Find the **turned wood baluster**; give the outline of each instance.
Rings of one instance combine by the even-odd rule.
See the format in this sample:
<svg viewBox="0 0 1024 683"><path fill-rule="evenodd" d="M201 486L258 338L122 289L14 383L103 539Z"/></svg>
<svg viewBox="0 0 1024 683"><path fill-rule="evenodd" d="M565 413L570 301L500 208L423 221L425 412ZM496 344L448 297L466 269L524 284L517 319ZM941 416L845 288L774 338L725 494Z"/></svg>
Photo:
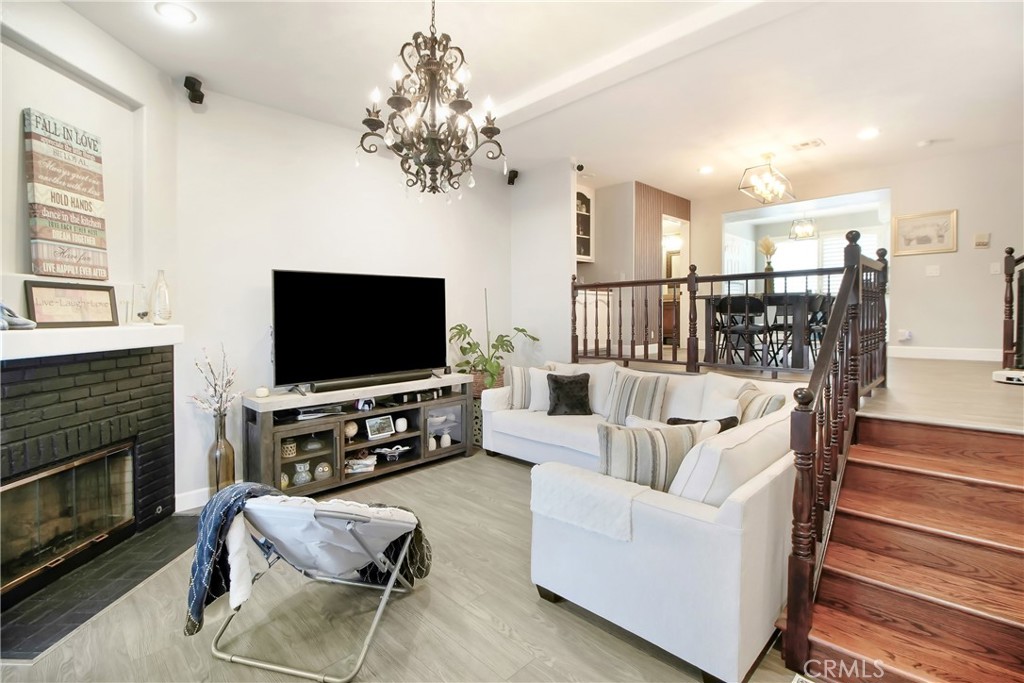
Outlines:
<svg viewBox="0 0 1024 683"><path fill-rule="evenodd" d="M1013 247L1007 247L1005 251L1004 264L1004 277L1005 281L1004 304L1003 334L1002 343L1002 368L1011 369L1015 364L1014 328L1013 310L1014 304L1013 281L1016 266ZM1022 340L1016 341L1019 345Z"/></svg>
<svg viewBox="0 0 1024 683"><path fill-rule="evenodd" d="M879 360L877 369L882 380L878 387L882 388L886 387L887 369L887 309L885 297L887 292L888 272L887 249L879 248L876 253L878 261L883 265L879 275Z"/></svg>
<svg viewBox="0 0 1024 683"><path fill-rule="evenodd" d="M644 323L643 327L644 335L643 339L644 341L643 347L644 355L644 360L649 359L649 342L650 338L649 315L649 287L644 287L643 290L644 297L643 302L643 308L644 314L643 319Z"/></svg>
<svg viewBox="0 0 1024 683"><path fill-rule="evenodd" d="M814 416L810 407L814 399L813 393L804 387L793 392L798 404L791 417L791 446L795 454L796 478L793 501L792 551L789 560L786 634L784 640L784 657L787 668L801 672L809 657L809 645L808 636L811 626L813 602L813 583L815 560L815 542L812 514L815 499L814 486Z"/></svg>
<svg viewBox="0 0 1024 683"><path fill-rule="evenodd" d="M636 297L636 292L635 287L630 287L631 299L631 323L630 346L630 358L635 360L636 354L635 334L636 330L636 313L635 309Z"/></svg>
<svg viewBox="0 0 1024 683"><path fill-rule="evenodd" d="M828 464L827 460L826 447L828 440L826 432L826 415L829 394L828 389L828 382L826 379L823 399L814 411L815 421L815 474L816 478L815 491L816 491L814 517L815 523L815 537L818 542L822 542L824 511L830 507L826 492L831 481L827 470Z"/></svg>
<svg viewBox="0 0 1024 683"><path fill-rule="evenodd" d="M587 319L587 308L590 308L587 304L587 290L583 290L583 351L584 357L590 355L590 347L587 343L588 341L587 336L588 332Z"/></svg>
<svg viewBox="0 0 1024 683"><path fill-rule="evenodd" d="M576 284L577 276L572 274L571 281L571 359L574 364L578 361L578 347L577 326L576 307L577 295Z"/></svg>
<svg viewBox="0 0 1024 683"><path fill-rule="evenodd" d="M842 442L841 438L842 420L844 409L844 394L841 370L846 336L846 323L844 319L842 327L842 333L832 356L831 375L828 381L828 390L831 395L829 459L829 466L830 482L836 480L838 476L838 450Z"/></svg>
<svg viewBox="0 0 1024 683"><path fill-rule="evenodd" d="M698 288L696 270L696 265L690 264L687 279L687 286L689 302L687 350L686 372L697 373L698 340L697 335L697 294ZM706 345L713 346L713 340L709 338L704 341Z"/></svg>
<svg viewBox="0 0 1024 683"><path fill-rule="evenodd" d="M622 357L622 291L621 287L618 291L617 300L618 322L618 331L617 335L618 339L618 358Z"/></svg>
<svg viewBox="0 0 1024 683"><path fill-rule="evenodd" d="M606 334L605 341L606 357L610 357L612 345L611 338L611 303L612 289L605 290L608 296L607 299L607 304L608 308L606 312Z"/></svg>
<svg viewBox="0 0 1024 683"><path fill-rule="evenodd" d="M861 290L863 285L860 266L861 249L858 243L860 236L859 231L851 230L845 234L848 242L844 250L844 267L854 269L854 285L847 303L848 334L846 347L848 351L846 373L845 379L847 384L845 388L846 399L844 403L844 432L852 427L852 414L859 406L859 377L860 331L859 308L861 297Z"/></svg>
<svg viewBox="0 0 1024 683"><path fill-rule="evenodd" d="M673 286L671 290L672 292L672 319L673 323L672 344L672 361L678 361L678 353L680 330L679 286Z"/></svg>

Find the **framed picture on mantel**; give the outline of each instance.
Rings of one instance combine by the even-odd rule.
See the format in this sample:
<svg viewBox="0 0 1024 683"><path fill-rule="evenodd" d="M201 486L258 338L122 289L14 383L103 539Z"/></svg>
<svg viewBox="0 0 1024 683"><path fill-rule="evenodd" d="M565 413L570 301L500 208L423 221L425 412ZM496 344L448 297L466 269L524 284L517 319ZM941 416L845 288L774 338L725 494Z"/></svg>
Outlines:
<svg viewBox="0 0 1024 683"><path fill-rule="evenodd" d="M118 316L113 286L35 281L25 281L28 317L36 322L38 328L118 326Z"/></svg>

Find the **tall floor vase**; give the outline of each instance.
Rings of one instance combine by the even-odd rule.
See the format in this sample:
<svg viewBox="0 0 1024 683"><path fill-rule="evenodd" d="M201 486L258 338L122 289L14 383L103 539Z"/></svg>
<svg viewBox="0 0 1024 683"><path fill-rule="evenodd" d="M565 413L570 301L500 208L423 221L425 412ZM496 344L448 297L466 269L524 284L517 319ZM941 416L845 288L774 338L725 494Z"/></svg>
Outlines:
<svg viewBox="0 0 1024 683"><path fill-rule="evenodd" d="M209 468L209 479L211 486L211 494L216 492L234 483L234 448L227 439L225 425L225 414L217 414L215 418L216 431L214 443L210 447L208 452Z"/></svg>

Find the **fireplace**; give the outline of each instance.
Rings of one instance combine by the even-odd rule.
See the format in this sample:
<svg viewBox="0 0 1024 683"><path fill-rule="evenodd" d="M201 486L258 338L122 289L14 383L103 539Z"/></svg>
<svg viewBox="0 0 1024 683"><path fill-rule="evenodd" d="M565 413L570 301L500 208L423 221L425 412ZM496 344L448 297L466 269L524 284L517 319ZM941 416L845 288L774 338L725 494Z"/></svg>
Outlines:
<svg viewBox="0 0 1024 683"><path fill-rule="evenodd" d="M0 365L0 409L3 424L0 433L0 572L2 579L0 602L5 609L63 574L174 511L173 358L172 345L59 356L5 360Z"/></svg>

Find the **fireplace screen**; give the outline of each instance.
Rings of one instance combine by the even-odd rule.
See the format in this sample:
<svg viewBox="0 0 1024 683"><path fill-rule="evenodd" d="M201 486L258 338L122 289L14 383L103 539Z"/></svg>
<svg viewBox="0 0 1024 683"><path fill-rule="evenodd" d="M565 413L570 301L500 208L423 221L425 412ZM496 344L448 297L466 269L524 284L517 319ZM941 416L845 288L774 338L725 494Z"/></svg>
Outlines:
<svg viewBox="0 0 1024 683"><path fill-rule="evenodd" d="M0 487L0 527L2 531L0 538L0 575L3 593L48 567L56 566L66 558L134 521L132 443L125 443L75 460Z"/></svg>

